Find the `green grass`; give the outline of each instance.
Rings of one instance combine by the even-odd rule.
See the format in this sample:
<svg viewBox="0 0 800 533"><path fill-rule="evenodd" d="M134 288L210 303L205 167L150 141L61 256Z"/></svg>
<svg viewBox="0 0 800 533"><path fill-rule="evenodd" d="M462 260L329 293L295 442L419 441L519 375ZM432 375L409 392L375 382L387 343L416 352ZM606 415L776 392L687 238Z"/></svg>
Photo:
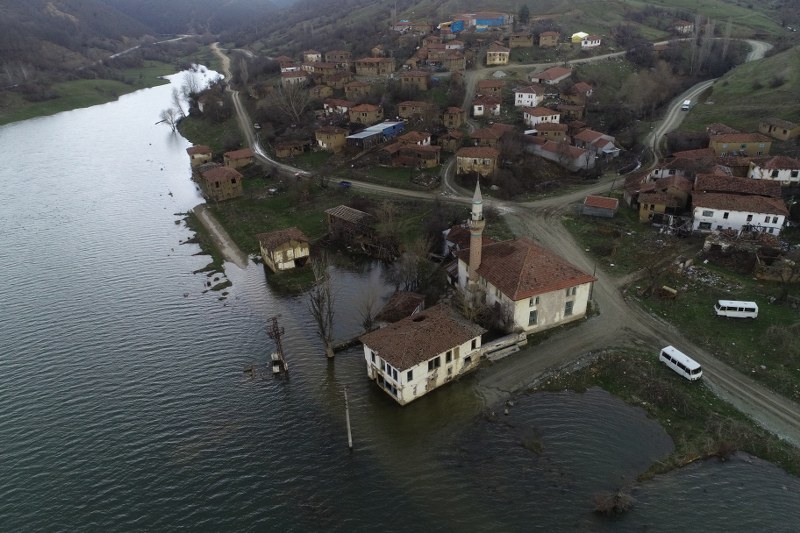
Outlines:
<svg viewBox="0 0 800 533"><path fill-rule="evenodd" d="M685 336L711 352L721 360L795 401L800 400L800 354L796 348L783 348L779 343L770 327L785 329L794 324L800 323L800 316L796 310L784 305L770 302L779 292L779 285L772 283L757 281L748 276L737 275L720 267L699 267L707 273L706 278L715 278L713 285L675 274L665 274L663 278L664 283L679 290L679 296L674 300L664 300L654 297L643 299L641 303L652 312L674 324ZM712 305L719 299L754 301L759 305L759 316L755 319L728 319L715 316ZM800 295L800 287L794 286L789 294Z"/></svg>
<svg viewBox="0 0 800 533"><path fill-rule="evenodd" d="M720 122L743 131L757 131L758 121L765 117L773 116L795 122L800 122L800 108L797 104L797 96L800 92L800 47L798 46L759 61L744 64L730 72L716 82L711 92L705 94L686 116L681 127L683 131L703 131L707 123Z"/></svg>
<svg viewBox="0 0 800 533"><path fill-rule="evenodd" d="M147 61L143 67L135 69L125 69L122 73L126 82L98 79L68 81L54 84L52 88L57 97L46 101L34 103L28 102L14 93L5 94L0 101L0 125L40 116L46 116L69 110L88 107L114 101L122 95L144 88L165 84L167 81L158 77L176 73L175 67L169 64L152 61Z"/></svg>
<svg viewBox="0 0 800 533"><path fill-rule="evenodd" d="M744 451L776 464L794 475L800 474L800 450L759 427L731 405L715 396L702 382L689 382L658 363L657 354L649 351L611 351L577 372L559 374L549 379L539 390L560 391L566 389L583 391L592 386L598 386L621 398L628 403L642 407L663 426L674 442L675 449L665 460L656 462L645 472L640 475L640 479L647 479L698 460L716 456L725 459L735 450Z"/></svg>
<svg viewBox="0 0 800 533"><path fill-rule="evenodd" d="M309 171L316 171L327 168L327 164L333 154L329 152L320 150L321 151L309 151L290 159L286 160L293 166Z"/></svg>
<svg viewBox="0 0 800 533"><path fill-rule="evenodd" d="M237 119L235 115L233 115L223 122L219 123L202 118L193 117L189 116L181 120L178 127L180 133L194 144L206 145L210 147L215 154L220 154L226 150L230 145L240 144L242 138Z"/></svg>
<svg viewBox="0 0 800 533"><path fill-rule="evenodd" d="M415 184L411 181L412 171L415 176L422 173L432 175L436 175L440 170L440 166L432 169L421 170L397 167L387 167L375 166L361 171L357 171L357 176L352 176L356 179L388 186L397 188L415 190L428 190L421 186Z"/></svg>

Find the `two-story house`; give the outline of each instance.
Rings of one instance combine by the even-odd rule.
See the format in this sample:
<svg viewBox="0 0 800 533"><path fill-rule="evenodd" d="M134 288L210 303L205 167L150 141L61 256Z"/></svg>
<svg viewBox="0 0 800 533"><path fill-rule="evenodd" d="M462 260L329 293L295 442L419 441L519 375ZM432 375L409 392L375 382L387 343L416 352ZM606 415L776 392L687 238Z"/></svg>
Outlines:
<svg viewBox="0 0 800 533"><path fill-rule="evenodd" d="M273 272L277 272L303 266L308 261L310 254L309 241L302 231L295 227L291 227L266 233L257 234L256 237L260 245L261 255L265 265Z"/></svg>
<svg viewBox="0 0 800 533"><path fill-rule="evenodd" d="M509 64L510 49L497 42L492 42L489 46L486 53L486 66L503 65Z"/></svg>
<svg viewBox="0 0 800 533"><path fill-rule="evenodd" d="M769 158L759 159L755 159L750 162L750 167L747 176L749 178L759 180L771 180L779 182L782 185L800 184L800 160L785 156L775 156Z"/></svg>
<svg viewBox="0 0 800 533"><path fill-rule="evenodd" d="M735 133L731 134L710 135L709 140L709 146L717 156L739 155L754 156L768 155L770 152L772 139L760 133Z"/></svg>
<svg viewBox="0 0 800 533"><path fill-rule="evenodd" d="M554 110L549 108L541 107L537 107L533 108L523 108L523 118L524 122L528 127L535 128L539 124L544 122L559 123L560 121L560 112Z"/></svg>
<svg viewBox="0 0 800 533"><path fill-rule="evenodd" d="M483 176L488 176L492 175L497 167L500 151L490 147L466 147L460 149L456 152L457 170L457 174L462 174L471 172L475 172Z"/></svg>

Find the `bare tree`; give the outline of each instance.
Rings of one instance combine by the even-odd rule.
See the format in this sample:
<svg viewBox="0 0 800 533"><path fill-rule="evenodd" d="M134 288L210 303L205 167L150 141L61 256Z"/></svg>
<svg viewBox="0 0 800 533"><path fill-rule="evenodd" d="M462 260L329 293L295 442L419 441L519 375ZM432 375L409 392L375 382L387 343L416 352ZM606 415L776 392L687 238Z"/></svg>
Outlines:
<svg viewBox="0 0 800 533"><path fill-rule="evenodd" d="M309 293L308 308L316 322L318 335L323 342L327 358L334 358L333 344L334 302L334 291L328 269L329 264L326 255L321 258L311 261L311 265L315 278L315 284Z"/></svg>
<svg viewBox="0 0 800 533"><path fill-rule="evenodd" d="M191 99L191 98L195 98L200 93L202 89L197 77L194 72L185 72L183 78L183 82L181 87L181 91L184 97Z"/></svg>
<svg viewBox="0 0 800 533"><path fill-rule="evenodd" d="M376 305L378 301L378 295L375 287L370 287L362 296L359 302L356 306L357 310L362 321L361 324L365 331L370 332L374 327L376 309Z"/></svg>
<svg viewBox="0 0 800 533"><path fill-rule="evenodd" d="M179 120L179 113L176 109L172 108L168 108L161 111L160 116L161 120L156 123L164 123L171 127L173 133L175 133L177 129L177 124Z"/></svg>
<svg viewBox="0 0 800 533"><path fill-rule="evenodd" d="M185 118L185 113L183 109L180 95L177 88L173 88L171 95L171 101L174 109L177 111L181 118Z"/></svg>
<svg viewBox="0 0 800 533"><path fill-rule="evenodd" d="M274 102L276 109L294 123L300 122L300 119L307 109L311 101L308 90L300 84L291 84L284 87L280 87L276 92Z"/></svg>

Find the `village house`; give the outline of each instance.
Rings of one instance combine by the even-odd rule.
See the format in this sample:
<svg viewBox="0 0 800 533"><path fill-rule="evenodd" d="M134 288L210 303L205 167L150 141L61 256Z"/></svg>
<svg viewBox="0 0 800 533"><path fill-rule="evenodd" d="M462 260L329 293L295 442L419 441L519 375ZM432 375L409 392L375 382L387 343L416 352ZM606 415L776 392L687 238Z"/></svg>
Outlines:
<svg viewBox="0 0 800 533"><path fill-rule="evenodd" d="M557 110L561 113L565 120L580 120L584 118L586 111L586 105L564 104L557 104Z"/></svg>
<svg viewBox="0 0 800 533"><path fill-rule="evenodd" d="M592 195L588 195L584 200L581 212L583 215L607 218L613 218L618 210L619 202L616 198Z"/></svg>
<svg viewBox="0 0 800 533"><path fill-rule="evenodd" d="M476 368L481 356L481 336L485 330L463 318L445 304L441 304L364 335L359 339L363 344L368 377L400 404L404 405Z"/></svg>
<svg viewBox="0 0 800 533"><path fill-rule="evenodd" d="M441 59L440 63L443 69L450 72L455 72L464 71L466 68L466 59L464 55L461 51L451 51L449 49Z"/></svg>
<svg viewBox="0 0 800 533"><path fill-rule="evenodd" d="M307 140L280 140L275 142L275 155L279 158L289 158L301 155L308 150L311 143Z"/></svg>
<svg viewBox="0 0 800 533"><path fill-rule="evenodd" d="M679 20L674 23L673 27L673 31L679 34L686 35L691 34L694 30L694 24L691 22L683 20Z"/></svg>
<svg viewBox="0 0 800 533"><path fill-rule="evenodd" d="M662 216L667 215L680 215L685 209L685 205L682 205L680 199L665 192L656 190L651 190L647 192L640 190L638 195L639 211L639 222L656 222L660 221Z"/></svg>
<svg viewBox="0 0 800 533"><path fill-rule="evenodd" d="M344 70L339 70L339 71L325 76L323 81L335 89L342 90L348 83L352 81L353 77L351 72Z"/></svg>
<svg viewBox="0 0 800 533"><path fill-rule="evenodd" d="M372 239L375 233L375 218L371 215L365 212L343 205L339 205L325 211L326 215L327 231L329 237L334 240L343 242L348 245L359 245L362 241Z"/></svg>
<svg viewBox="0 0 800 533"><path fill-rule="evenodd" d="M396 75L399 79L401 88L406 90L413 89L421 91L427 91L429 86L429 80L430 76L428 72L422 71L413 71L402 71Z"/></svg>
<svg viewBox="0 0 800 533"><path fill-rule="evenodd" d="M420 145L401 142L397 142L382 148L379 154L379 159L382 164L398 167L415 168L421 169L426 168L434 168L440 164L440 158L441 146Z"/></svg>
<svg viewBox="0 0 800 533"><path fill-rule="evenodd" d="M393 58L377 57L370 57L356 60L355 65L356 75L363 76L385 76L394 72L395 70L395 63Z"/></svg>
<svg viewBox="0 0 800 533"><path fill-rule="evenodd" d="M495 116L499 115L501 111L501 102L499 98L490 96L479 96L473 100L472 108L474 117Z"/></svg>
<svg viewBox="0 0 800 533"><path fill-rule="evenodd" d="M449 107L442 113L442 122L444 126L449 129L455 129L461 127L466 121L464 110L459 107Z"/></svg>
<svg viewBox="0 0 800 533"><path fill-rule="evenodd" d="M421 131L411 131L405 134L397 136L397 141L403 144L423 146L429 146L431 143L431 135L429 132Z"/></svg>
<svg viewBox="0 0 800 533"><path fill-rule="evenodd" d="M528 48L533 47L533 35L529 33L514 33L509 36L509 49L520 48Z"/></svg>
<svg viewBox="0 0 800 533"><path fill-rule="evenodd" d="M528 237L482 245L482 235L485 225L480 187L476 185L469 225L471 237L470 248L458 253L458 288L472 305L484 305L497 310L498 317L506 318L513 328L528 332L539 331L582 318L586 315L592 286L596 278L583 272L552 252L540 246Z"/></svg>
<svg viewBox="0 0 800 533"><path fill-rule="evenodd" d="M744 195L752 195L776 198L780 198L782 193L781 185L777 181L767 180L756 180L740 177L714 175L712 174L699 174L696 178L693 187L693 193L720 193Z"/></svg>
<svg viewBox="0 0 800 533"><path fill-rule="evenodd" d="M760 133L768 135L776 139L784 141L800 136L800 125L788 121L773 117L760 120L758 126L758 130Z"/></svg>
<svg viewBox="0 0 800 533"><path fill-rule="evenodd" d="M349 132L346 129L333 126L326 126L318 128L315 132L315 136L318 146L323 150L335 153L339 152L346 146L346 138Z"/></svg>
<svg viewBox="0 0 800 533"><path fill-rule="evenodd" d="M343 115L348 113L351 108L355 105L353 101L331 98L323 100L323 108L325 115Z"/></svg>
<svg viewBox="0 0 800 533"><path fill-rule="evenodd" d="M596 161L593 154L587 150L571 145L567 141L555 142L542 138L539 142L529 145L526 150L538 156L554 162L563 167L573 171L593 169Z"/></svg>
<svg viewBox="0 0 800 533"><path fill-rule="evenodd" d="M372 48L371 47L370 53L372 57L385 57L386 53L385 49L383 45L377 45Z"/></svg>
<svg viewBox="0 0 800 533"><path fill-rule="evenodd" d="M255 154L251 148L244 148L239 150L229 151L224 153L223 160L225 166L237 169L244 167L254 162L255 158Z"/></svg>
<svg viewBox="0 0 800 533"><path fill-rule="evenodd" d="M529 127L534 128L539 124L544 122L559 123L560 121L560 113L549 108L541 107L537 107L533 108L523 108L523 122Z"/></svg>
<svg viewBox="0 0 800 533"><path fill-rule="evenodd" d="M595 154L610 158L619 156L620 149L615 144L615 137L586 128L574 135L573 136L573 144L581 148L587 149Z"/></svg>
<svg viewBox="0 0 800 533"><path fill-rule="evenodd" d="M423 101L405 101L398 104L398 116L403 119L408 120L417 120L425 117L429 117L432 113L437 113L437 111L432 103Z"/></svg>
<svg viewBox="0 0 800 533"><path fill-rule="evenodd" d="M484 177L492 175L497 167L498 158L500 153L497 149L489 147L466 147L459 149L456 153L457 167L456 174L462 174L475 172Z"/></svg>
<svg viewBox="0 0 800 533"><path fill-rule="evenodd" d="M352 56L351 52L347 51L339 50L333 50L325 53L325 62L337 64L341 68L348 69L352 61Z"/></svg>
<svg viewBox="0 0 800 533"><path fill-rule="evenodd" d="M747 177L751 179L762 180L772 180L778 182L782 185L800 184L800 161L796 159L785 156L775 156L764 159L756 159L751 161Z"/></svg>
<svg viewBox="0 0 800 533"><path fill-rule="evenodd" d="M425 309L425 296L421 294L409 291L395 291L374 317L374 324L377 328L381 328L418 313Z"/></svg>
<svg viewBox="0 0 800 533"><path fill-rule="evenodd" d="M379 122L383 120L383 108L380 106L366 103L351 107L348 113L349 119L351 123L358 123L366 125L371 125Z"/></svg>
<svg viewBox="0 0 800 533"><path fill-rule="evenodd" d="M471 143L475 146L480 146L498 148L500 143L500 139L504 133L499 130L491 128L480 128L472 131L469 135Z"/></svg>
<svg viewBox="0 0 800 533"><path fill-rule="evenodd" d="M570 103L581 105L585 104L587 99L593 94L593 87L585 82L581 81L576 83L567 91L561 95L564 100Z"/></svg>
<svg viewBox="0 0 800 533"><path fill-rule="evenodd" d="M568 78L572 75L572 68L556 66L540 72L533 72L529 73L528 79L533 83L549 85L555 85Z"/></svg>
<svg viewBox="0 0 800 533"><path fill-rule="evenodd" d="M446 134L439 136L437 141L439 146L441 146L443 150L453 153L463 146L463 141L464 133L458 130L449 130Z"/></svg>
<svg viewBox="0 0 800 533"><path fill-rule="evenodd" d="M265 265L274 273L304 266L310 257L310 246L307 238L302 231L295 227L283 229L256 235L261 251L261 256Z"/></svg>
<svg viewBox="0 0 800 533"><path fill-rule="evenodd" d="M464 50L465 46L465 44L463 41L454 39L449 41L445 43L445 49L448 50Z"/></svg>
<svg viewBox="0 0 800 533"><path fill-rule="evenodd" d="M226 166L220 166L212 163L208 163L198 168L200 176L199 183L204 196L209 199L215 201L223 201L232 198L238 197L242 195L242 176L236 169Z"/></svg>
<svg viewBox="0 0 800 533"><path fill-rule="evenodd" d="M722 230L732 230L738 233L747 232L758 232L767 233L778 236L788 215L788 210L780 198L719 193L697 193L692 196L693 214L692 230L700 232L706 232Z"/></svg>
<svg viewBox="0 0 800 533"><path fill-rule="evenodd" d="M502 95L502 91L505 86L505 82L503 80L489 79L485 79L477 81L476 93L481 96L493 96L498 98Z"/></svg>
<svg viewBox="0 0 800 533"><path fill-rule="evenodd" d="M493 42L488 48L486 54L486 66L505 65L509 63L510 49L497 42Z"/></svg>
<svg viewBox="0 0 800 533"><path fill-rule="evenodd" d="M515 107L536 107L540 105L545 98L547 91L543 86L537 85L535 86L531 86L515 89L514 94L514 102Z"/></svg>
<svg viewBox="0 0 800 533"><path fill-rule="evenodd" d="M203 145L196 145L186 149L187 153L190 157L190 164L192 168L194 168L211 161L213 153L210 147Z"/></svg>
<svg viewBox="0 0 800 533"><path fill-rule="evenodd" d="M278 63L283 73L285 67L295 66L295 60L287 56L284 55L273 58ZM299 67L296 68L299 69Z"/></svg>
<svg viewBox="0 0 800 533"><path fill-rule="evenodd" d="M567 134L568 126L564 124L549 122L542 122L535 125L535 132L536 136L558 143L565 141Z"/></svg>
<svg viewBox="0 0 800 533"><path fill-rule="evenodd" d="M333 92L333 88L327 85L315 85L309 89L309 97L315 100L323 100L332 96Z"/></svg>
<svg viewBox="0 0 800 533"><path fill-rule="evenodd" d="M360 81L353 81L346 84L344 88L346 99L356 101L369 95L372 86L368 83Z"/></svg>
<svg viewBox="0 0 800 533"><path fill-rule="evenodd" d="M721 156L736 155L757 156L769 154L771 146L771 139L762 134L756 133L739 133L733 134L711 135L709 145L716 155Z"/></svg>
<svg viewBox="0 0 800 533"><path fill-rule="evenodd" d="M589 35L581 40L581 48L586 49L598 47L601 45L602 40L600 36L596 35Z"/></svg>
<svg viewBox="0 0 800 533"><path fill-rule="evenodd" d="M294 71L290 72L281 72L281 84L284 88L299 85L303 85L307 83L309 79L307 73L303 71Z"/></svg>
<svg viewBox="0 0 800 533"><path fill-rule="evenodd" d="M303 62L307 63L316 62L322 62L322 55L319 51L313 50L307 50L303 52Z"/></svg>
<svg viewBox="0 0 800 533"><path fill-rule="evenodd" d="M542 48L557 47L560 39L560 33L555 31L546 31L541 33L540 32L538 46Z"/></svg>

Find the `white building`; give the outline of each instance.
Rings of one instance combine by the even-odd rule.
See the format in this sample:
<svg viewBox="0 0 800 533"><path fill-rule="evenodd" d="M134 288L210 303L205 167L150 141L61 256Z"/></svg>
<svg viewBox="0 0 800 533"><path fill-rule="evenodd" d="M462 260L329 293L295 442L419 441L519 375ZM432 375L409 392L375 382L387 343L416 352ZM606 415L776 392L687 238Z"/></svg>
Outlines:
<svg viewBox="0 0 800 533"><path fill-rule="evenodd" d="M536 107L532 108L525 108L523 111L523 118L524 122L528 127L535 128L536 125L542 123L560 123L560 112L544 107Z"/></svg>
<svg viewBox="0 0 800 533"><path fill-rule="evenodd" d="M789 211L781 199L752 195L742 195L719 193L695 193L692 198L693 210L693 220L692 227L694 231L705 232L730 229L738 232L747 231L763 232L775 235L779 235Z"/></svg>
<svg viewBox="0 0 800 533"><path fill-rule="evenodd" d="M363 344L368 376L402 406L477 367L481 356L481 336L485 330L461 317L449 306L440 304L427 310L415 314L385 327L363 335L360 339Z"/></svg>
<svg viewBox="0 0 800 533"><path fill-rule="evenodd" d="M601 37L596 35L588 35L581 40L581 49L585 49L597 47L601 45Z"/></svg>
<svg viewBox="0 0 800 533"><path fill-rule="evenodd" d="M800 183L800 162L796 159L785 156L776 156L765 160L755 160L751 161L747 177L752 179L769 180L778 181L783 185L787 185Z"/></svg>
<svg viewBox="0 0 800 533"><path fill-rule="evenodd" d="M541 88L531 86L515 90L515 107L529 107L533 108L538 106L545 98L545 91Z"/></svg>
<svg viewBox="0 0 800 533"><path fill-rule="evenodd" d="M583 272L560 257L525 237L513 240L482 245L482 233L485 223L482 213L482 199L479 186L476 186L469 226L471 235L470 248L458 253L458 287L475 306L480 304L496 307L499 317L505 316L510 318L514 328L527 332L539 331L582 318L586 313L593 283L597 279Z"/></svg>

